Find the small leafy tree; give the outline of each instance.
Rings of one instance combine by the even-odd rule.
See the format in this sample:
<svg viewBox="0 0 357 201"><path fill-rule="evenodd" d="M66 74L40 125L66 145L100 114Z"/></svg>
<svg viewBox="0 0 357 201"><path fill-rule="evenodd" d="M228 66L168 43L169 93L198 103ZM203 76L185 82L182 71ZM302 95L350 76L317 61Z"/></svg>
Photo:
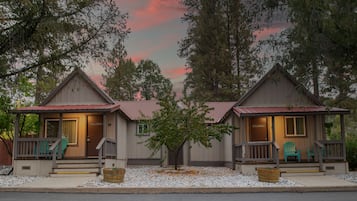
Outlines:
<svg viewBox="0 0 357 201"><path fill-rule="evenodd" d="M175 170L178 170L178 156L184 145L188 141L196 143L200 143L205 147L212 147L211 141L215 139L220 141L224 134L230 134L232 130L231 126L223 124L216 124L209 126L206 123L212 120L208 115L209 111L213 109L210 108L203 103L192 101L188 98L186 96L180 100L175 100L175 95L167 95L159 101L161 108L158 112L154 113L154 116L151 122L151 131L155 133L155 135L149 138L146 142L146 146L153 151L153 154L157 153L161 148L162 146L166 146L168 150L175 153Z"/></svg>

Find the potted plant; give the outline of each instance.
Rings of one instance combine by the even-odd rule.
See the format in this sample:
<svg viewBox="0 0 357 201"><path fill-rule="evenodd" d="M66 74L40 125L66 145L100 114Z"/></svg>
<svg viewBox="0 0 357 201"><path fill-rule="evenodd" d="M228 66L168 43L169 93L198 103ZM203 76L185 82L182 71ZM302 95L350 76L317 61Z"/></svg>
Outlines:
<svg viewBox="0 0 357 201"><path fill-rule="evenodd" d="M279 182L280 174L280 169L278 168L257 168L258 176L258 180L262 182L269 182L274 183Z"/></svg>
<svg viewBox="0 0 357 201"><path fill-rule="evenodd" d="M126 168L118 168L114 167L114 164L112 165L113 167L111 168L103 168L103 180L107 182L116 183L122 183L124 181L125 169Z"/></svg>

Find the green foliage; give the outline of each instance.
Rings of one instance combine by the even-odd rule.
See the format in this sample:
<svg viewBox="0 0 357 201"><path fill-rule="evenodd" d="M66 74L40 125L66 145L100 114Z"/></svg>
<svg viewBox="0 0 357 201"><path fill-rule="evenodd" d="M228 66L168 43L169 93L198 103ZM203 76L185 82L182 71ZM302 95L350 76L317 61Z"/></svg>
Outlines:
<svg viewBox="0 0 357 201"><path fill-rule="evenodd" d="M136 67L134 63L131 59L125 59L118 61L119 63L115 66L110 67L106 67L106 75L103 76L106 81L105 85L108 92L111 97L118 100L134 100L134 96L138 89L136 82L135 73L136 75Z"/></svg>
<svg viewBox="0 0 357 201"><path fill-rule="evenodd" d="M1 93L0 100L0 135L1 135L10 131L11 131L12 127L13 118L9 113L9 111L11 107L11 102L10 98Z"/></svg>
<svg viewBox="0 0 357 201"><path fill-rule="evenodd" d="M159 66L151 60L141 60L137 66L135 64L131 59L126 59L118 57L116 58L114 54L107 63L106 70L106 75L103 76L106 81L106 85L109 95L114 98L118 100L134 100L136 95L140 92L143 99L148 100L160 97L170 92L172 88L172 84L169 79L165 78L161 73Z"/></svg>
<svg viewBox="0 0 357 201"><path fill-rule="evenodd" d="M10 91L14 89L10 88L27 87L22 81L27 79L32 81L34 86L31 90L32 96L35 96L35 104L39 104L64 76L72 69L76 67L82 67L91 60L100 61L107 57L113 48L123 47L123 41L129 31L126 27L126 23L127 15L121 13L115 2L111 0L78 0L74 1L52 0L22 1L14 0L0 1L0 14L1 18L0 25L0 79L4 80L7 79L9 83L20 83L19 86L15 84L8 86ZM30 92L27 88L26 91Z"/></svg>
<svg viewBox="0 0 357 201"><path fill-rule="evenodd" d="M353 0L288 0L279 0L275 1L271 0L265 0L267 7L279 8L288 12L288 20L292 25L285 30L281 35L273 39L270 44L270 49L283 50L280 55L273 55L277 61L281 62L291 70L299 81L309 88L313 88L314 93L316 97L324 96L335 97L335 104L345 104L344 102L351 98L351 94L355 93L355 85L357 81L356 59L357 45L357 37L356 14L357 2Z"/></svg>
<svg viewBox="0 0 357 201"><path fill-rule="evenodd" d="M188 75L185 81L185 86L186 90L191 90L191 94L194 98L202 100L220 101L225 100L237 100L246 90L252 86L254 78L261 72L261 67L255 50L253 47L254 37L253 32L255 28L253 25L253 17L255 14L255 8L250 1L239 1L225 0L221 1L211 0L184 0L183 4L186 8L186 12L183 18L184 21L188 23L187 36L180 41L179 56L187 59L187 64L192 70Z"/></svg>
<svg viewBox="0 0 357 201"><path fill-rule="evenodd" d="M180 100L175 100L175 95L167 95L159 101L161 107L160 111L155 113L151 123L151 130L155 134L146 141L146 146L155 153L161 149L163 145L169 150L176 154L175 163L175 169L177 169L178 154L186 142L200 143L205 147L212 147L211 141L215 139L220 141L224 134L230 134L232 131L232 127L224 124L215 124L208 126L207 122L213 120L207 115L212 108L210 108L201 102L196 102L186 97L185 97Z"/></svg>
<svg viewBox="0 0 357 201"><path fill-rule="evenodd" d="M161 74L161 70L157 64L150 60L141 60L138 65L136 71L137 87L138 85L140 92L141 90L141 94L145 100L149 100L153 98L163 97L162 96L168 93L172 90L172 83L166 78Z"/></svg>
<svg viewBox="0 0 357 201"><path fill-rule="evenodd" d="M349 164L349 168L352 169L356 169L357 167L357 134L353 134L355 135L348 135L346 138L346 158Z"/></svg>

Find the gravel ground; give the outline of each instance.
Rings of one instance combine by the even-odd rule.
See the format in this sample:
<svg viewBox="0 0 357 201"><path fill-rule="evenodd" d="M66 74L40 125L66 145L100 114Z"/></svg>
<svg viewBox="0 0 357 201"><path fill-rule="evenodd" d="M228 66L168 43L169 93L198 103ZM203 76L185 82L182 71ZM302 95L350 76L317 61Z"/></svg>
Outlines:
<svg viewBox="0 0 357 201"><path fill-rule="evenodd" d="M126 170L124 182L120 184L103 182L101 176L96 179L88 182L82 187L129 187L163 187L259 187L282 186L296 186L299 185L282 177L278 183L273 183L259 182L257 176L244 176L228 168L208 167L189 167L189 171L195 173L191 174L180 174L158 173L158 171L163 170L157 167L140 167L136 168L127 168Z"/></svg>
<svg viewBox="0 0 357 201"><path fill-rule="evenodd" d="M164 169L157 167L132 167L130 168L126 168L125 178L124 183L119 184L113 183L109 183L102 181L102 175L89 181L79 187L96 187L100 188L115 187L159 187L238 187L277 187L282 186L286 187L291 186L299 186L299 184L281 177L279 183L273 183L259 182L257 176L244 176L228 168L218 167L188 167L189 173L183 174L157 173L164 170ZM21 185L21 184L30 183L43 178L44 177L33 177L15 176L11 175L9 176L0 176L0 187L13 187ZM345 175L336 175L338 178L357 183L357 172L352 172Z"/></svg>

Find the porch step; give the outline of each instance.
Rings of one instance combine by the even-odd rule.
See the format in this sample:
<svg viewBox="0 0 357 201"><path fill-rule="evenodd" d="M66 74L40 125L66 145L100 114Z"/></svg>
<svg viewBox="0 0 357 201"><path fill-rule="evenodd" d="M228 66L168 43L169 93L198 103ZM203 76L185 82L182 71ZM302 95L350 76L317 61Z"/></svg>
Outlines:
<svg viewBox="0 0 357 201"><path fill-rule="evenodd" d="M98 160L96 159L83 159L81 160L60 160L56 161L57 167L53 169L51 173L50 174L51 177L58 177L77 176L90 176L97 175L101 172L99 172L99 167Z"/></svg>
<svg viewBox="0 0 357 201"><path fill-rule="evenodd" d="M293 167L282 167L280 168L281 172L281 176L320 176L325 174L325 173L320 171L318 167L310 166L312 167L295 167L291 166Z"/></svg>

